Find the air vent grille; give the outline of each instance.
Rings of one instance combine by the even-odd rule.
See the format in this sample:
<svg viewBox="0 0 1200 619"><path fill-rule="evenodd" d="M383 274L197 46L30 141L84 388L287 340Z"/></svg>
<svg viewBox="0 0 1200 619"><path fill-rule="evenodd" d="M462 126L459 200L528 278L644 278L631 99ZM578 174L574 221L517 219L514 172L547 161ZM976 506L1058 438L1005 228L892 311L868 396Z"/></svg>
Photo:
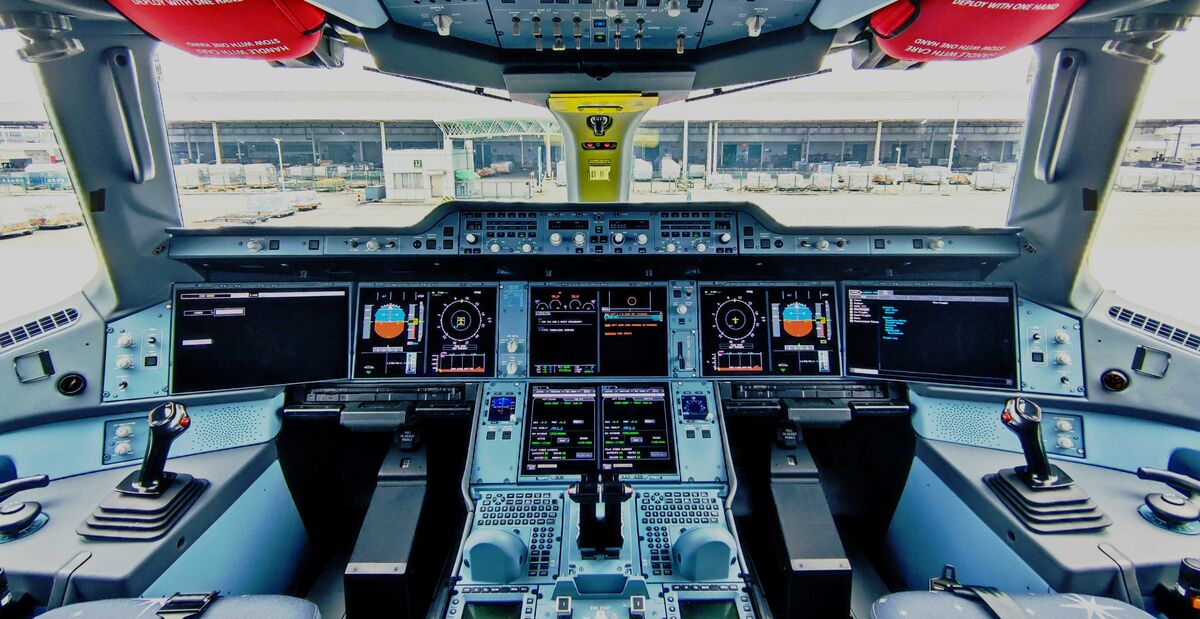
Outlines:
<svg viewBox="0 0 1200 619"><path fill-rule="evenodd" d="M48 315L6 331L0 332L0 349L5 349L38 337L56 329L66 326L78 320L79 316L78 311L73 308L66 308L52 314Z"/></svg>
<svg viewBox="0 0 1200 619"><path fill-rule="evenodd" d="M1141 330L1153 336L1194 352L1200 352L1200 334L1195 334L1154 319L1129 309L1118 306L1111 306L1108 311L1109 316L1116 321L1127 324L1134 328Z"/></svg>

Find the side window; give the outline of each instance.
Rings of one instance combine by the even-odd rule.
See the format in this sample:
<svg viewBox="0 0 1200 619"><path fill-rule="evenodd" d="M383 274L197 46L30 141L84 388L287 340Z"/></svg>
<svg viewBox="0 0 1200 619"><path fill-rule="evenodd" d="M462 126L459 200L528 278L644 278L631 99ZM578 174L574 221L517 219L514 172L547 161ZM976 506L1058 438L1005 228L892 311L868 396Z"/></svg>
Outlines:
<svg viewBox="0 0 1200 619"><path fill-rule="evenodd" d="M1194 284L1194 266L1200 259L1200 90L1195 87L1195 59L1200 56L1200 27L1194 25L1192 30L1173 35L1164 45L1165 60L1155 67L1104 214L1092 246L1090 268L1100 283L1134 302L1193 323L1200 323L1200 309Z"/></svg>
<svg viewBox="0 0 1200 619"><path fill-rule="evenodd" d="M56 302L80 290L95 274L97 265L95 252L54 133L47 119L31 66L18 60L16 52L20 42L15 32L0 32L0 70L5 86L0 93L0 322L5 322Z"/></svg>

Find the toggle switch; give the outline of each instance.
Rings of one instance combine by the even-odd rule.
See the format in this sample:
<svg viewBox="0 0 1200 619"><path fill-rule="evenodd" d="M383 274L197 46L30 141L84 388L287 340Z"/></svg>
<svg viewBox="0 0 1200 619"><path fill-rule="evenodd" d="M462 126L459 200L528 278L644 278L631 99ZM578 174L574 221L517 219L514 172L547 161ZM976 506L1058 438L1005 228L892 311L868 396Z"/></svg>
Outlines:
<svg viewBox="0 0 1200 619"><path fill-rule="evenodd" d="M513 36L516 37L520 36L521 32L521 18L515 15L512 19L512 29L511 31Z"/></svg>
<svg viewBox="0 0 1200 619"><path fill-rule="evenodd" d="M432 19L437 31L440 36L449 36L451 32L451 26L454 20L448 15L439 13L434 15Z"/></svg>
<svg viewBox="0 0 1200 619"><path fill-rule="evenodd" d="M761 15L755 14L747 18L746 23L748 37L754 38L760 36L761 33L767 19Z"/></svg>
<svg viewBox="0 0 1200 619"><path fill-rule="evenodd" d="M676 54L683 54L684 50L685 40L686 38L684 34L679 34L676 39Z"/></svg>

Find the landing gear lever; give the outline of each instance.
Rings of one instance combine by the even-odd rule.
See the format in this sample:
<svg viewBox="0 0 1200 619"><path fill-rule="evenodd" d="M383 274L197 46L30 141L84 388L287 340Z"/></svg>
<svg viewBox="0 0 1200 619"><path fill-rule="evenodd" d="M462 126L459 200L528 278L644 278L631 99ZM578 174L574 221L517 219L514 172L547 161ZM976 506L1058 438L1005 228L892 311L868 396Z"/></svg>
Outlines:
<svg viewBox="0 0 1200 619"><path fill-rule="evenodd" d="M175 439L190 427L191 421L183 404L172 402L168 402L151 410L148 417L150 435L148 447L140 470L136 479L118 490L130 494L154 496L162 494L175 476L164 471L170 448Z"/></svg>
<svg viewBox="0 0 1200 619"><path fill-rule="evenodd" d="M1026 484L1033 488L1041 489L1068 486L1073 482L1067 474L1049 462L1041 432L1042 412L1037 404L1027 399L1018 397L1007 400L1001 419L1005 426L1016 434L1020 442L1026 461L1026 466L1017 468L1017 472Z"/></svg>
<svg viewBox="0 0 1200 619"><path fill-rule="evenodd" d="M616 474L600 474L598 480L591 475L585 474L579 483L574 484L567 489L568 497L579 505L579 530L577 545L582 555L586 558L598 556L617 556L624 545L621 504L632 498L633 490L631 486L621 483ZM604 506L603 518L598 517L597 508L601 502Z"/></svg>

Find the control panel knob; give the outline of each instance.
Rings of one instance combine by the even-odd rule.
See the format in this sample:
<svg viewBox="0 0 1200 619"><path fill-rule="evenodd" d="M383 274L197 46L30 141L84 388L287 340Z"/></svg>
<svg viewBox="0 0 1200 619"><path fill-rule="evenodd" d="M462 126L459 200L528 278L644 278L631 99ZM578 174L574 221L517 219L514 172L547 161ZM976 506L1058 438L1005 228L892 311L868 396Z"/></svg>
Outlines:
<svg viewBox="0 0 1200 619"><path fill-rule="evenodd" d="M1070 420L1066 419L1058 419L1055 424L1055 429L1060 432L1072 432L1074 429L1074 425Z"/></svg>
<svg viewBox="0 0 1200 619"><path fill-rule="evenodd" d="M479 241L479 236L474 233L467 233L464 238L465 242L469 245L476 245Z"/></svg>
<svg viewBox="0 0 1200 619"><path fill-rule="evenodd" d="M625 233L617 232L612 235L612 242L618 245L622 244L625 240Z"/></svg>
<svg viewBox="0 0 1200 619"><path fill-rule="evenodd" d="M706 251L707 247L705 243L701 241L696 243L694 247L696 251L702 253Z"/></svg>
<svg viewBox="0 0 1200 619"><path fill-rule="evenodd" d="M1060 330L1055 333L1054 337L1054 341L1058 344L1066 344L1070 343L1071 339L1069 334L1065 331Z"/></svg>
<svg viewBox="0 0 1200 619"><path fill-rule="evenodd" d="M676 312L681 315L685 315L688 311L688 305L681 303L676 305Z"/></svg>
<svg viewBox="0 0 1200 619"><path fill-rule="evenodd" d="M119 441L114 446L114 453L121 456L133 454L133 447L130 441Z"/></svg>
<svg viewBox="0 0 1200 619"><path fill-rule="evenodd" d="M582 247L586 242L586 236L582 233L576 233L573 238L573 241L576 246Z"/></svg>
<svg viewBox="0 0 1200 619"><path fill-rule="evenodd" d="M678 17L681 13L681 6L679 0L668 0L666 4L666 11L669 17Z"/></svg>
<svg viewBox="0 0 1200 619"><path fill-rule="evenodd" d="M494 242L488 246L489 251L493 253L499 253L501 249L500 243Z"/></svg>
<svg viewBox="0 0 1200 619"><path fill-rule="evenodd" d="M747 30L747 36L753 38L758 37L761 33L766 21L766 17L756 14L747 18L746 22Z"/></svg>
<svg viewBox="0 0 1200 619"><path fill-rule="evenodd" d="M643 233L639 233L636 238L637 244L641 245L645 245L648 241L648 235Z"/></svg>
<svg viewBox="0 0 1200 619"><path fill-rule="evenodd" d="M433 16L433 22L440 36L449 36L451 31L451 26L454 20L448 15L439 13Z"/></svg>
<svg viewBox="0 0 1200 619"><path fill-rule="evenodd" d="M516 354L519 350L519 341L515 338L509 338L506 343L506 351L511 354Z"/></svg>
<svg viewBox="0 0 1200 619"><path fill-rule="evenodd" d="M728 244L732 239L732 235L727 232L719 234L718 240L722 244Z"/></svg>
<svg viewBox="0 0 1200 619"><path fill-rule="evenodd" d="M611 18L616 17L619 13L619 4L617 0L606 0L605 5L605 15Z"/></svg>
<svg viewBox="0 0 1200 619"><path fill-rule="evenodd" d="M1042 338L1042 334L1039 332L1034 332L1031 337L1032 340L1036 342L1036 341L1040 341Z"/></svg>
<svg viewBox="0 0 1200 619"><path fill-rule="evenodd" d="M945 241L941 239L934 239L929 242L929 248L935 251L942 251L945 247Z"/></svg>
<svg viewBox="0 0 1200 619"><path fill-rule="evenodd" d="M506 364L505 369L507 375L511 376L515 376L518 374L519 366L518 362L515 360L509 360Z"/></svg>
<svg viewBox="0 0 1200 619"><path fill-rule="evenodd" d="M257 240L251 240L246 243L246 249L251 252L258 252L263 250L264 246L262 242Z"/></svg>
<svg viewBox="0 0 1200 619"><path fill-rule="evenodd" d="M118 347L123 348L131 348L134 344L134 338L128 334L124 334L119 337L116 343Z"/></svg>
<svg viewBox="0 0 1200 619"><path fill-rule="evenodd" d="M526 242L521 245L521 251L524 253L529 253L533 250L533 246L530 243Z"/></svg>
<svg viewBox="0 0 1200 619"><path fill-rule="evenodd" d="M824 251L829 249L830 245L829 241L825 239L819 239L815 245L818 250Z"/></svg>
<svg viewBox="0 0 1200 619"><path fill-rule="evenodd" d="M365 249L368 251L376 251L380 249L381 245L379 241L375 239L372 239L366 242Z"/></svg>
<svg viewBox="0 0 1200 619"><path fill-rule="evenodd" d="M116 367L120 369L131 369L134 365L134 361L133 357L129 356L119 356L116 361Z"/></svg>
<svg viewBox="0 0 1200 619"><path fill-rule="evenodd" d="M1059 365L1070 365L1072 362L1072 358L1068 353L1064 352L1060 352L1055 355L1055 363Z"/></svg>
<svg viewBox="0 0 1200 619"><path fill-rule="evenodd" d="M842 238L840 238L835 241L835 245L840 248L844 248L848 243L846 239Z"/></svg>
<svg viewBox="0 0 1200 619"><path fill-rule="evenodd" d="M116 437L121 438L130 438L133 434L133 429L131 425L120 425L116 427L115 432Z"/></svg>
<svg viewBox="0 0 1200 619"><path fill-rule="evenodd" d="M677 249L677 245L673 242L668 242L665 247L666 251L669 253L674 253Z"/></svg>
<svg viewBox="0 0 1200 619"><path fill-rule="evenodd" d="M1056 441L1056 446L1061 449L1075 449L1075 444L1072 438L1067 436L1060 436Z"/></svg>
<svg viewBox="0 0 1200 619"><path fill-rule="evenodd" d="M550 235L549 240L552 246L559 246L562 244L563 240L561 233L555 232Z"/></svg>

